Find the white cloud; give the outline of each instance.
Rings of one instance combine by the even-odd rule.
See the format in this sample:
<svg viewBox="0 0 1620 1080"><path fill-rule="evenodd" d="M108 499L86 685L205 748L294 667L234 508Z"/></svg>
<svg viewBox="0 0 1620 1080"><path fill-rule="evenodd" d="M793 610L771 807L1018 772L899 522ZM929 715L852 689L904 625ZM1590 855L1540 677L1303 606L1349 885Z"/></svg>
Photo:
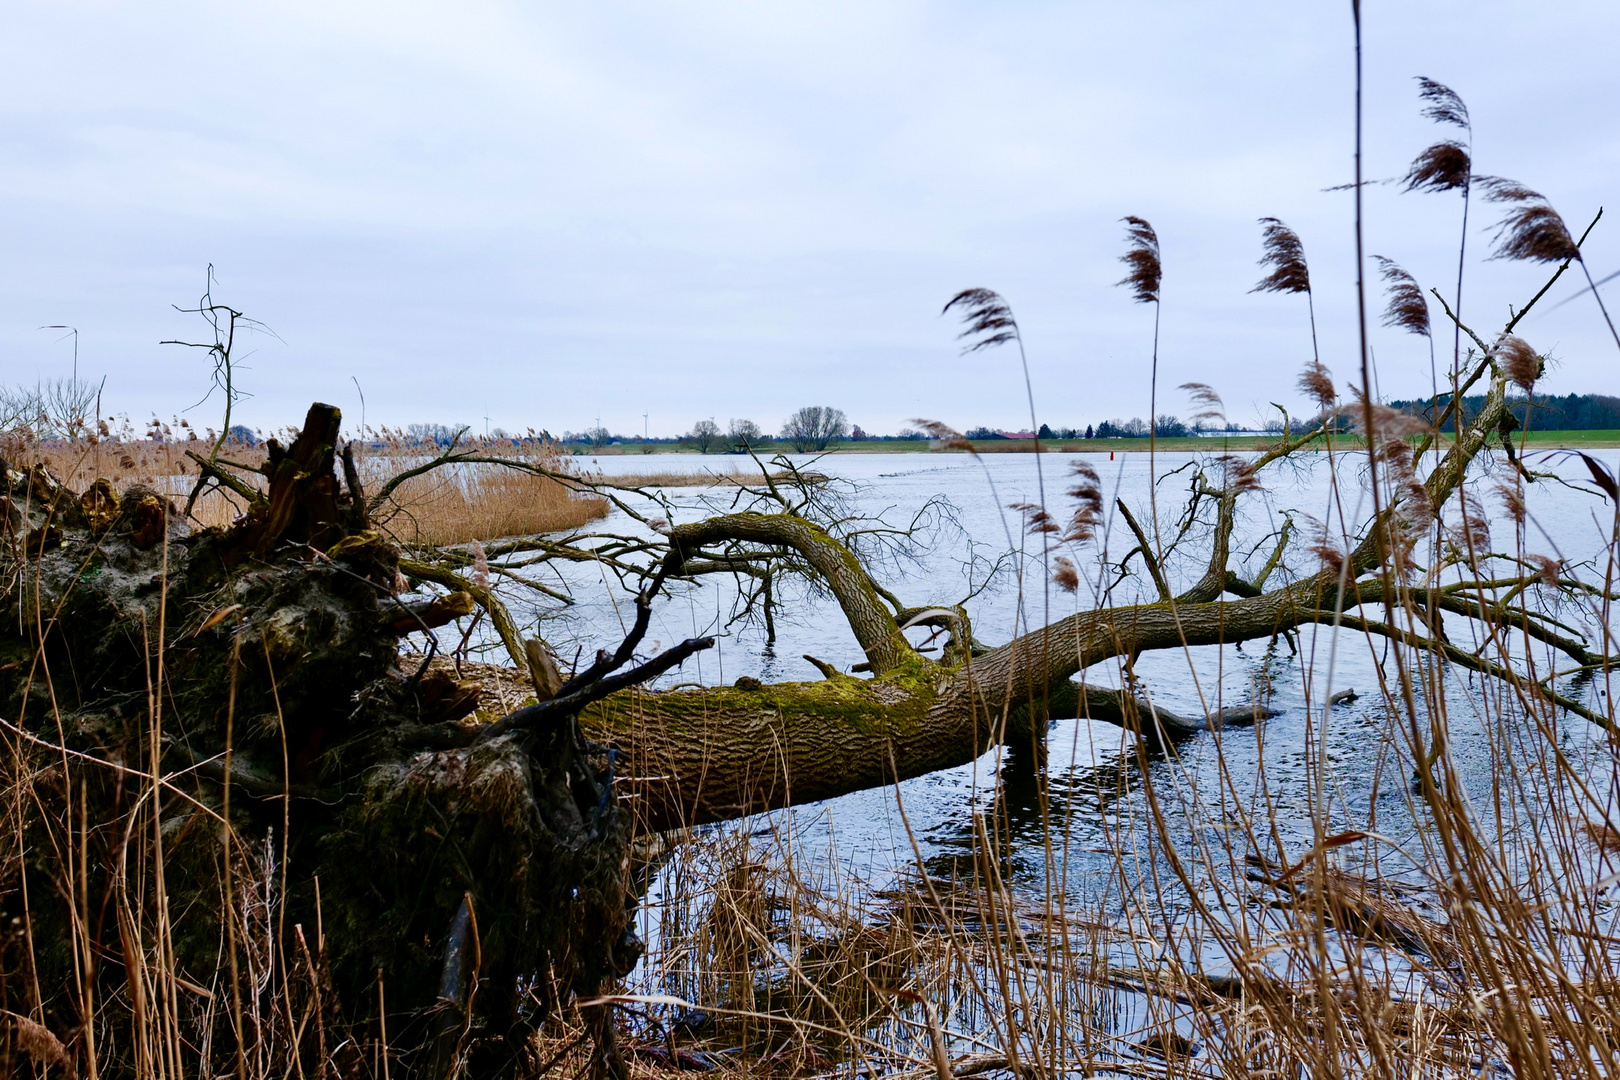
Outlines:
<svg viewBox="0 0 1620 1080"><path fill-rule="evenodd" d="M1287 395L1310 344L1300 297L1252 296L1260 215L1280 215L1303 235L1314 272L1325 360L1347 374L1355 352L1350 198L1321 190L1351 176L1349 5L1162 3L548 4L13 5L0 46L0 199L6 208L0 275L0 351L7 379L55 373L67 355L35 326L68 321L83 331L83 364L109 370L108 399L136 414L189 406L206 383L192 356L154 344L187 328L168 305L195 299L207 262L217 264L223 295L280 332L250 359L248 417L267 426L296 421L311 397L357 406L350 375L365 384L371 420L474 420L515 427L639 429L643 410L667 433L708 415L753 416L768 428L805 401L836 403L871 431L926 414L961 424L1018 424L1022 397L1013 357L958 357L939 307L959 287L981 284L1003 291L1024 323L1043 414L1057 425L1146 413L1147 315L1116 288L1122 214L1148 216L1165 244L1163 387L1194 378L1215 384L1238 414ZM1436 132L1418 117L1411 75L1430 74L1462 92L1475 115L1479 166L1542 188L1575 223L1613 199L1620 145L1611 58L1620 12L1600 4L1533 5L1527 1L1368 8L1367 175L1393 177ZM1450 293L1457 232L1455 200L1379 187L1367 192L1367 245ZM1562 357L1549 389L1615 392L1613 346L1588 303L1527 320L1525 336ZM1474 262L1467 305L1487 328L1539 284L1534 268ZM1427 351L1380 328L1374 337L1385 394L1416 394L1428 383ZM1599 271L1620 268L1620 245L1600 226L1589 250Z"/></svg>

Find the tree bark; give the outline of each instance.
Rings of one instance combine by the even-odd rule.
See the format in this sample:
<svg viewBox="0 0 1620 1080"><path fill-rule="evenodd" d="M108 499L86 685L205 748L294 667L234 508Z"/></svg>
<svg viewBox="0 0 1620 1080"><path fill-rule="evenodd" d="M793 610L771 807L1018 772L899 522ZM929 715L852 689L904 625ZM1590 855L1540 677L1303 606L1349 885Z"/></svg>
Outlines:
<svg viewBox="0 0 1620 1080"><path fill-rule="evenodd" d="M1140 730L1155 713L1170 738L1254 713L1251 705L1186 719L1137 699L1125 705L1116 692L1074 688L1070 677L1101 660L1158 649L1237 642L1265 637L1326 616L1312 593L1320 578L1262 597L1184 606L1164 603L1077 614L951 669L914 654L884 675L866 680L838 674L824 681L653 692L637 689L599 702L580 715L584 730L628 756L626 783L644 825L656 829L696 825L830 797L965 764L999 742L1032 736L1031 722L1082 715Z"/></svg>
<svg viewBox="0 0 1620 1080"><path fill-rule="evenodd" d="M597 703L580 716L585 729L628 756L628 786L644 825L657 829L696 825L827 798L965 764L999 742L1031 739L1048 719L1081 716L1120 724L1154 739L1172 738L1256 715L1252 704L1187 718L1111 691L1078 690L1071 677L1100 661L1158 650L1235 643L1274 636L1310 622L1334 622L1419 645L1492 675L1510 675L1489 663L1379 623L1344 616L1358 605L1398 604L1403 587L1380 574L1401 524L1401 503L1385 508L1350 554L1342 595L1339 569L1328 565L1291 584L1263 592L1226 567L1237 495L1228 490L1214 492L1217 528L1207 571L1191 588L1169 601L1077 613L976 657L958 649L958 663L933 663L911 650L866 572L844 546L810 523L775 515L728 515L672 530L667 572L676 573L701 546L733 541L789 547L804 556L830 584L876 676L868 681L834 673L826 681L656 692L637 689ZM1437 509L1454 494L1506 410L1506 381L1496 377L1481 411L1424 480L1427 497ZM1591 661L1581 644L1537 629L1530 631L1581 662ZM1606 719L1557 694L1531 687L1530 691L1605 727ZM1482 610L1462 600L1446 600L1447 609L1478 616ZM1286 447L1261 458L1285 456Z"/></svg>

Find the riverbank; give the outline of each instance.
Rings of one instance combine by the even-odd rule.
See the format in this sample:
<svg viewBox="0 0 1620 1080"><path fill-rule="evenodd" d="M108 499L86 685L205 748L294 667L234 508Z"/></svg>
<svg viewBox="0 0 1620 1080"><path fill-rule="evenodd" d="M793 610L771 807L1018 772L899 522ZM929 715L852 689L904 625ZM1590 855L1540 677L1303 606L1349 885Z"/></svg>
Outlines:
<svg viewBox="0 0 1620 1080"><path fill-rule="evenodd" d="M1515 432L1514 442L1535 450L1580 449L1606 449L1620 447L1620 430ZM1277 445L1276 436L1201 436L1155 439L1154 448L1159 451L1262 451ZM1147 453L1151 447L1147 438L1042 440L1041 450L1068 453L1099 452L1122 453ZM828 446L827 453L841 452L894 454L937 452L929 440L879 440L843 441ZM610 456L644 454L701 454L695 449L677 444L633 442L597 447L569 447L567 451L578 456ZM971 441L976 453L1033 453L1034 440L987 439ZM786 444L772 444L758 449L765 456L790 450ZM1341 445L1360 446L1355 435L1339 435L1334 438ZM742 456L716 451L706 457Z"/></svg>

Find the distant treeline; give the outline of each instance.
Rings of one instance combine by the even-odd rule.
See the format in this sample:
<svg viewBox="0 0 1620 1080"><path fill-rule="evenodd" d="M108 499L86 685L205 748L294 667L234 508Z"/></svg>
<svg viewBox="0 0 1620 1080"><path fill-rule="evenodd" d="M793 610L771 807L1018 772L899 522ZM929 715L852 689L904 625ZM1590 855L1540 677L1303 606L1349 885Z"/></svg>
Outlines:
<svg viewBox="0 0 1620 1080"><path fill-rule="evenodd" d="M663 444L693 448L709 454L785 445L797 450L822 450L832 443L855 442L922 441L929 435L908 426L895 434L875 434L848 423L842 410L826 407L806 407L793 414L774 437L748 419L732 419L723 430L714 420L699 420L688 434L668 437L617 434L599 426L579 432L567 431L557 440L566 445L599 447L617 444ZM1598 394L1573 395L1510 399L1510 408L1520 425L1536 431L1620 430L1620 397ZM1058 427L1042 423L1035 434L1043 440L1147 438L1151 427L1140 417L1107 420L1082 427ZM1259 431L1281 433L1282 420L1269 420L1259 428L1186 422L1173 415L1161 414L1151 430L1160 438ZM445 445L466 429L437 424L412 424L398 433L406 440ZM977 426L966 429L965 434L971 440L1028 440L1032 433ZM1391 400L1389 406L1428 419L1433 406L1429 400ZM489 435L500 439L553 441L550 432L530 430L520 435L496 428ZM1476 416L1486 400L1482 394L1463 398L1464 423ZM1441 395L1438 408L1443 411L1449 406L1450 395ZM244 441L252 441L252 433L233 427L233 437L241 430ZM1347 428L1351 422L1346 416L1337 423ZM1454 422L1448 420L1444 430L1454 430Z"/></svg>
<svg viewBox="0 0 1620 1080"><path fill-rule="evenodd" d="M1598 394L1569 394L1564 396L1555 396L1509 399L1510 408L1520 426L1536 431L1620 430L1620 397ZM1414 401L1398 400L1389 402L1390 406L1432 421L1435 408L1428 399ZM1465 424L1479 413L1486 400L1484 394L1463 397L1461 410ZM1441 413L1449 407L1452 395L1440 395L1438 409ZM1449 419L1442 428L1447 431L1455 431L1455 422Z"/></svg>

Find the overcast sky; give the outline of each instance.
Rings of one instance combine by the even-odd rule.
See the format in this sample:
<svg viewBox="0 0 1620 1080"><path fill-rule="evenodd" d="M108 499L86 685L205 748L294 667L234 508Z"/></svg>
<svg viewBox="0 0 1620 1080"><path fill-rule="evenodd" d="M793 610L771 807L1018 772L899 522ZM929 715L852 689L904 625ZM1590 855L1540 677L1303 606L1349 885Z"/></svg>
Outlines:
<svg viewBox="0 0 1620 1080"><path fill-rule="evenodd" d="M1118 287L1123 214L1148 217L1164 245L1161 411L1188 411L1175 385L1196 379L1216 386L1236 419L1256 418L1269 400L1304 409L1294 381L1311 348L1304 297L1248 294L1259 274L1257 217L1279 215L1302 235L1311 264L1325 361L1344 382L1356 358L1351 196L1322 190L1351 179L1353 74L1349 0L923 3L503 3L29 4L8 0L0 15L0 375L10 383L68 374L72 347L42 323L78 327L81 371L106 378L106 408L142 419L190 408L208 387L203 356L157 342L202 331L170 306L195 303L212 262L222 299L272 327L242 364L246 422L271 428L298 421L310 400L327 400L374 424L431 421L568 429L681 432L701 418L751 417L771 431L797 405L830 403L870 431L893 431L914 416L1008 428L1028 423L1015 352L959 356L941 304L963 286L991 286L1008 298L1024 330L1041 418L1059 426L1146 414L1152 313ZM1620 4L1582 0L1373 0L1366 6L1367 176L1394 177L1440 130L1419 117L1413 76L1430 75L1462 93L1474 115L1476 167L1542 189L1577 230L1620 194ZM1453 289L1461 200L1382 186L1367 195L1367 250L1397 258L1427 286ZM1620 393L1620 359L1589 296L1527 320L1520 332L1559 361L1545 389ZM1471 259L1465 305L1485 333L1540 284L1542 268ZM1430 383L1424 342L1380 329L1373 338L1385 397L1417 395ZM1587 246L1595 274L1620 270L1620 220L1604 220ZM1484 207L1469 228L1471 251L1484 257L1494 212ZM184 415L217 424L218 399ZM1576 291L1570 275L1549 301Z"/></svg>

